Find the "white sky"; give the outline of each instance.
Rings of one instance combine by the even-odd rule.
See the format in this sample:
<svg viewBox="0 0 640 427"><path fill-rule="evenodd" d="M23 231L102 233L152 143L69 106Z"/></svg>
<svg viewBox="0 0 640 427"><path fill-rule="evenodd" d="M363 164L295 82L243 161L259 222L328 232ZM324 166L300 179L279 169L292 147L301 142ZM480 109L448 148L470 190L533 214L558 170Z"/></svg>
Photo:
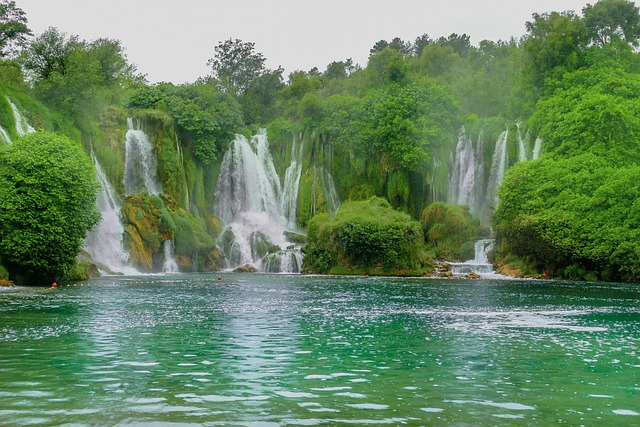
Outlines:
<svg viewBox="0 0 640 427"><path fill-rule="evenodd" d="M88 40L104 37L121 40L130 63L137 65L139 72L146 74L150 82L167 81L175 83L193 82L196 78L210 74L206 64L218 42L231 38L255 43L255 49L266 57L268 68L284 67L286 76L293 70L307 71L315 66L322 72L330 62L350 58L365 67L370 48L380 39L390 40L396 36L411 42L424 33L434 39L454 33L470 35L473 45L482 40L507 40L512 36L519 37L525 34L525 22L530 20L533 13L573 10L579 13L586 4L595 0L313 0L20 0L15 0L17 6L26 12L29 27L37 35L50 26L57 27L60 31Z"/></svg>

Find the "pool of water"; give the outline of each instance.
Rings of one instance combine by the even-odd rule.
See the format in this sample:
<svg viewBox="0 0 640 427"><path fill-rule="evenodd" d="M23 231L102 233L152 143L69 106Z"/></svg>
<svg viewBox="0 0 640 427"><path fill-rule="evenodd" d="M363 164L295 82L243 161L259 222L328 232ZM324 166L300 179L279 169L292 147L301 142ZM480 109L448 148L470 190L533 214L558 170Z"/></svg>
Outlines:
<svg viewBox="0 0 640 427"><path fill-rule="evenodd" d="M640 425L640 287L636 285L506 280L449 280L237 274L211 275L207 274L106 277L56 289L0 289L0 425L127 426L165 426L404 425Z"/></svg>

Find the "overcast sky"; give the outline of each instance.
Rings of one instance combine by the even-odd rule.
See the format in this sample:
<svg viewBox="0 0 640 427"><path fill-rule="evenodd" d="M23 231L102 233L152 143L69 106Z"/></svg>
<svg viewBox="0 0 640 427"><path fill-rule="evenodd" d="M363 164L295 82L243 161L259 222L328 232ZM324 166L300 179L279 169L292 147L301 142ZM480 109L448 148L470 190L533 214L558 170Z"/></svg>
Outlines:
<svg viewBox="0 0 640 427"><path fill-rule="evenodd" d="M399 37L406 41L413 41L423 33L435 38L453 33L468 33L474 46L482 40L507 40L512 36L519 37L525 34L525 24L533 13L570 10L580 13L589 0L314 0L67 0L15 0L17 5L26 12L29 27L38 35L51 25L70 35L77 35L88 41L103 37L121 40L129 61L137 66L139 72L146 74L150 82L167 81L177 83L193 82L197 78L210 73L206 63L218 42L231 38L255 43L255 49L266 57L268 68L284 67L286 74L295 70L307 71L314 67L323 71L330 62L350 58L365 67L369 51L377 40Z"/></svg>

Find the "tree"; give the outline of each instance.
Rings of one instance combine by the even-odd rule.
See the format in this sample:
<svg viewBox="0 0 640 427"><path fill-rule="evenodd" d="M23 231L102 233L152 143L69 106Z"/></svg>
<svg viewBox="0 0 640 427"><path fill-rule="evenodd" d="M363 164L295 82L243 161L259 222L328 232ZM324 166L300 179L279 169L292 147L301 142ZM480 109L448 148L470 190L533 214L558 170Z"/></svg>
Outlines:
<svg viewBox="0 0 640 427"><path fill-rule="evenodd" d="M61 32L55 27L49 27L29 45L27 50L23 52L20 59L23 66L29 73L29 76L36 84L51 77L54 72L63 76L66 72L67 59L70 51L80 43L77 36L68 37L65 33Z"/></svg>
<svg viewBox="0 0 640 427"><path fill-rule="evenodd" d="M2 0L0 3L0 58L4 58L13 55L17 49L22 47L26 44L27 38L32 34L31 30L27 27L27 20L25 12L16 6L15 1Z"/></svg>
<svg viewBox="0 0 640 427"><path fill-rule="evenodd" d="M0 211L0 256L3 265L8 267L16 283L47 285L62 278L74 264L86 233L101 219L96 204L98 186L92 164L80 145L64 137L49 133L39 132L24 136L0 151L0 205L4 207Z"/></svg>
<svg viewBox="0 0 640 427"><path fill-rule="evenodd" d="M601 66L577 71L566 75L553 93L539 101L531 121L532 130L544 140L546 152L555 157L563 157L574 156L589 152L608 158L616 164L640 163L640 78L639 74L628 73L614 64L603 63Z"/></svg>
<svg viewBox="0 0 640 427"><path fill-rule="evenodd" d="M542 88L546 78L559 78L564 73L576 70L580 66L587 40L586 28L582 19L572 12L553 12L549 14L533 14L534 20L526 23L528 33L523 39L522 46L527 54L528 62L528 71L530 79L534 86Z"/></svg>
<svg viewBox="0 0 640 427"><path fill-rule="evenodd" d="M588 4L583 10L584 19L588 33L589 41L601 47L613 42L624 42L635 47L639 45L640 31L640 19L639 8L632 2L625 0L600 0L594 5Z"/></svg>
<svg viewBox="0 0 640 427"><path fill-rule="evenodd" d="M213 76L217 79L222 89L235 97L243 94L254 80L267 72L265 65L266 58L260 53L255 51L255 43L249 42L244 42L238 39L230 39L221 42L214 48L215 52L215 56L208 60L207 65L211 67Z"/></svg>

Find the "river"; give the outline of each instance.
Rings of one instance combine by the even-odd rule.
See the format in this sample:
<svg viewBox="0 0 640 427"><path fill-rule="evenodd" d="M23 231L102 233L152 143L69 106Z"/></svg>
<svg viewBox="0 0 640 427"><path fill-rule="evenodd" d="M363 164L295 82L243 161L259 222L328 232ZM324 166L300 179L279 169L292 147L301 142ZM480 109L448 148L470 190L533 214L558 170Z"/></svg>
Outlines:
<svg viewBox="0 0 640 427"><path fill-rule="evenodd" d="M55 289L14 288L0 291L0 422L4 426L155 426L412 425L640 425L640 287L636 285L508 280L451 280L244 274L209 275L205 274L105 277Z"/></svg>

